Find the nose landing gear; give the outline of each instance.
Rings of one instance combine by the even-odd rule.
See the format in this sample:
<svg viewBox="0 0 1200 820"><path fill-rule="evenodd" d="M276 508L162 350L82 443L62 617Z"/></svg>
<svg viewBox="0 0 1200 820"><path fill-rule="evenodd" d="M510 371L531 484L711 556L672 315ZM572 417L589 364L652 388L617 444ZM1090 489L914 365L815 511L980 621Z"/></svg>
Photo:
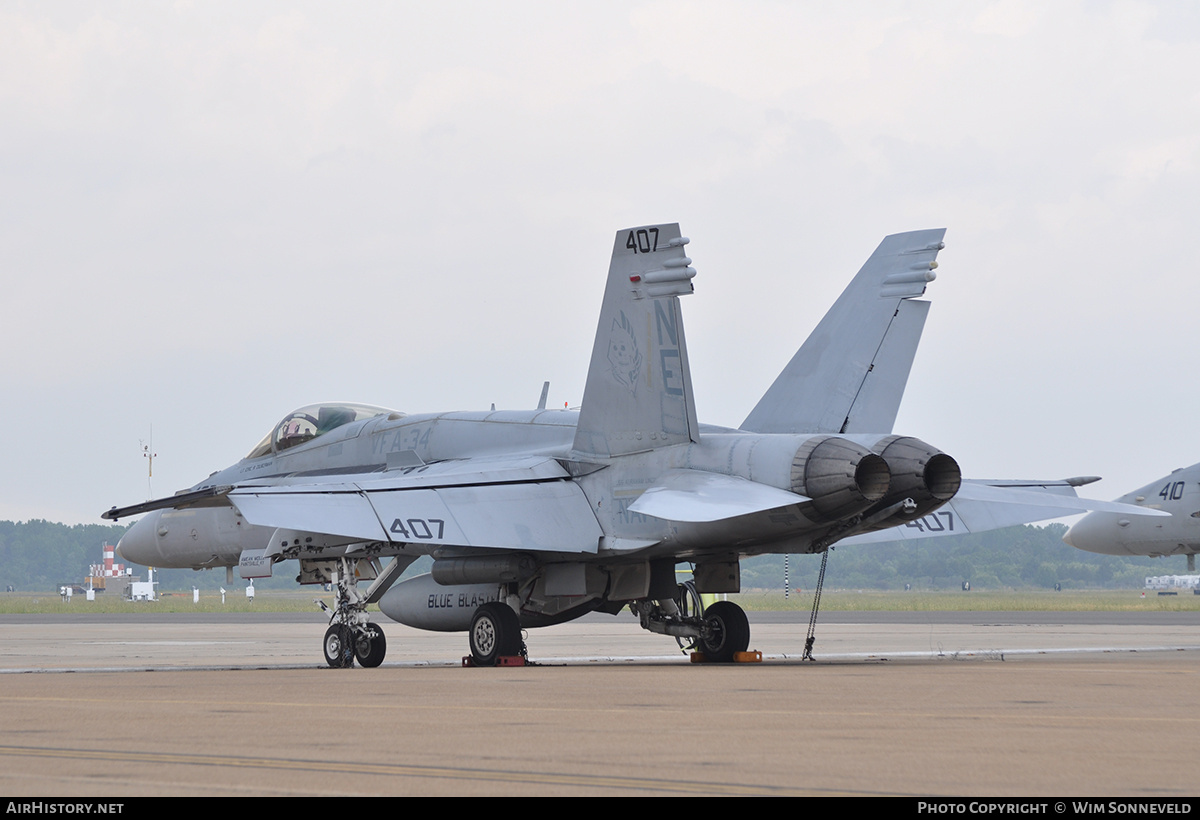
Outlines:
<svg viewBox="0 0 1200 820"><path fill-rule="evenodd" d="M411 561L395 558L381 572L377 562L373 562L368 576L376 579L364 595L359 591L357 582L358 562L366 559L340 558L338 571L331 580L335 587L335 608L331 610L324 602L316 600L323 610L330 613L330 625L324 636L323 647L326 664L334 668L347 668L354 665L355 659L364 668L378 667L385 658L387 644L383 629L369 620L366 610L367 605L378 600Z"/></svg>

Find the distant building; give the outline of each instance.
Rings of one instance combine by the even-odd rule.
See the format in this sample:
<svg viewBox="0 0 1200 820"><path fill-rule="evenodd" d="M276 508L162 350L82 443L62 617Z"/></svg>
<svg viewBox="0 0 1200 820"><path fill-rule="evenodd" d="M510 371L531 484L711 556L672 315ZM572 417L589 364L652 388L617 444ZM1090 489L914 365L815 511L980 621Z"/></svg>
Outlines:
<svg viewBox="0 0 1200 820"><path fill-rule="evenodd" d="M130 583L140 579L132 574L132 568L128 568L123 564L115 563L115 547L106 543L102 549L102 563L90 565L89 572L84 584L84 589L89 588L97 592L102 592L108 595L123 597L127 598Z"/></svg>
<svg viewBox="0 0 1200 820"><path fill-rule="evenodd" d="M1200 575L1165 575L1145 577L1145 589L1152 590L1171 590L1186 589L1195 590L1200 589Z"/></svg>

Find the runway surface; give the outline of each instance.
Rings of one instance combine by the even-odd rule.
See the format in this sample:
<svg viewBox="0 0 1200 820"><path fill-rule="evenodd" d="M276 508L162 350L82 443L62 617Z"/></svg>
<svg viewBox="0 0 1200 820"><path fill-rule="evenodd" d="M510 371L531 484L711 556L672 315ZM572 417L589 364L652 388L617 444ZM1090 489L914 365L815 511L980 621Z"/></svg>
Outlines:
<svg viewBox="0 0 1200 820"><path fill-rule="evenodd" d="M319 655L325 623L319 616L4 616L0 626L0 791L9 795L108 797L147 795L704 795L1195 796L1200 790L1194 762L1200 749L1193 703L1200 679L1200 618L1196 614L1044 613L832 613L818 625L817 662L801 662L807 617L752 613L753 647L765 653L763 664L698 667L674 651L673 641L641 631L631 617L600 616L529 633L530 668L464 669L465 636L424 633L385 622L389 656L380 669L329 670Z"/></svg>

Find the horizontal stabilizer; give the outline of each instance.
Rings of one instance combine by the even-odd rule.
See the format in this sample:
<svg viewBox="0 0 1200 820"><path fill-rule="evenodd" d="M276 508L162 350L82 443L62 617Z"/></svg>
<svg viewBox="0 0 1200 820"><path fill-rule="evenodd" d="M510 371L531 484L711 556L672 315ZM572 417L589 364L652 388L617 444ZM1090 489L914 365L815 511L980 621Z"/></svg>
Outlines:
<svg viewBox="0 0 1200 820"><path fill-rule="evenodd" d="M1053 485L1037 488L1028 485L1016 486L1008 482L996 483L965 481L953 500L980 503L1011 504L1071 510L1065 513L1058 512L1054 517L1096 510L1146 516L1170 515L1162 511L1120 503L1078 497L1073 493L1056 493L1050 489Z"/></svg>
<svg viewBox="0 0 1200 820"><path fill-rule="evenodd" d="M738 477L696 470L681 469L671 471L663 475L656 484L648 489L629 507L630 511L666 520L684 522L710 522L789 506L809 501L807 497Z"/></svg>
<svg viewBox="0 0 1200 820"><path fill-rule="evenodd" d="M934 512L892 528L848 537L839 543L875 543L981 532L1075 515L1092 510L1101 510L1138 515L1163 515L1161 511L1117 503L1077 497L1073 486L1066 481L1037 482L1029 481L990 481L968 480L963 482L955 497Z"/></svg>

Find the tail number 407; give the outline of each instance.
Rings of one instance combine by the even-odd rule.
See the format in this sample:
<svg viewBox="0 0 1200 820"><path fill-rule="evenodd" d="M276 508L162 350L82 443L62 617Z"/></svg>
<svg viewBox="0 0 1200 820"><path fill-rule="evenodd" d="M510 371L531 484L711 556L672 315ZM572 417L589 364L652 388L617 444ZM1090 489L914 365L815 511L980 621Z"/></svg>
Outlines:
<svg viewBox="0 0 1200 820"><path fill-rule="evenodd" d="M625 247L631 250L635 253L651 253L657 251L659 235L659 230L656 226L645 229L639 229L635 231L630 231L627 240Z"/></svg>

